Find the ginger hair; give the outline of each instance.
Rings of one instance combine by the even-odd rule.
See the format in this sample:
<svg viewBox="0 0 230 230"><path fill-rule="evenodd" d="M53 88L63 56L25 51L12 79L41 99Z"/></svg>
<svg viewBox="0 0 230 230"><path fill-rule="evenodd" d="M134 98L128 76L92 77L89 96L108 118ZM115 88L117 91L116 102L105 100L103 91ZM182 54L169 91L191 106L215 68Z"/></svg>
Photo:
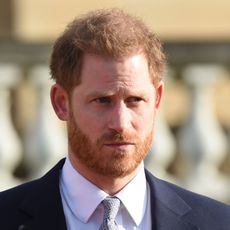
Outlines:
<svg viewBox="0 0 230 230"><path fill-rule="evenodd" d="M50 62L51 78L53 79L67 91L71 92L72 88L81 83L81 74L82 62L84 53L90 53L104 56L110 58L118 59L139 53L143 53L147 60L150 74L153 84L157 84L162 79L165 66L165 57L160 40L157 37L140 19L125 12L119 9L104 9L90 12L77 18L69 24L63 34L58 38L54 44Z"/></svg>

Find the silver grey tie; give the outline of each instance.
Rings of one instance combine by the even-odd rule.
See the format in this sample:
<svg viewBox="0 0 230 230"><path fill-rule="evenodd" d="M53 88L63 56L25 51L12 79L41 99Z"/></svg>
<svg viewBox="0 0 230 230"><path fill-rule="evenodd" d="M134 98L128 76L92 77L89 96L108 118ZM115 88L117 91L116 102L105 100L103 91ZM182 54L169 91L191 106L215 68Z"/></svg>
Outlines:
<svg viewBox="0 0 230 230"><path fill-rule="evenodd" d="M106 197L102 202L102 203L104 207L104 214L103 221L101 225L99 230L117 230L118 228L116 223L115 222L115 218L118 212L120 205L120 200L116 197Z"/></svg>

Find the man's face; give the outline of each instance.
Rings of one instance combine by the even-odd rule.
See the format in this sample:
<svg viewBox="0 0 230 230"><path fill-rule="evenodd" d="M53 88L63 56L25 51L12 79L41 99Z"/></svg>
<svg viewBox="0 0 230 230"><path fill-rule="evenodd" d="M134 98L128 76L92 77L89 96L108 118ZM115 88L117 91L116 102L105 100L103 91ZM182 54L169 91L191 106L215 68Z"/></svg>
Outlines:
<svg viewBox="0 0 230 230"><path fill-rule="evenodd" d="M82 166L91 172L101 175L106 175L114 178L126 176L134 171L145 157L150 147L152 136L155 114L162 92L162 83L155 88L149 75L148 65L145 57L141 54L131 56L118 60L110 59L95 55L85 54L83 61L81 76L81 84L74 88L69 102L68 131L68 135L70 156Z"/></svg>

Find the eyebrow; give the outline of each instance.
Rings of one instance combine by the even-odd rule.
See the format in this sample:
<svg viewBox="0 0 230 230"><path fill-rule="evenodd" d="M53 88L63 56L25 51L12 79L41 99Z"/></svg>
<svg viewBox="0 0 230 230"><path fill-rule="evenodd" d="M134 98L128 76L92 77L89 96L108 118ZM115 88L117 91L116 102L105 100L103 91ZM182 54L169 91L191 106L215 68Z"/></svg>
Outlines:
<svg viewBox="0 0 230 230"><path fill-rule="evenodd" d="M94 91L86 95L86 98L93 98L102 97L111 96L115 94L113 91Z"/></svg>
<svg viewBox="0 0 230 230"><path fill-rule="evenodd" d="M87 95L86 96L87 99L102 97L109 97L114 95L117 94L117 91L109 90L107 91L95 91L91 92ZM146 97L147 94L142 90L134 91L128 91L127 93L127 89L124 94L132 96L145 97Z"/></svg>

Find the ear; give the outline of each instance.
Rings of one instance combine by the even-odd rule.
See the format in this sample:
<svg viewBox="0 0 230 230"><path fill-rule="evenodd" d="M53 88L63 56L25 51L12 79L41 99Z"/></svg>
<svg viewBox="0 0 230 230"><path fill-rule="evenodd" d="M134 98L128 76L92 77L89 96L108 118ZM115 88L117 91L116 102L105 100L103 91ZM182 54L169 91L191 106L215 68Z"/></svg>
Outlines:
<svg viewBox="0 0 230 230"><path fill-rule="evenodd" d="M155 109L159 109L161 101L163 96L164 90L164 85L163 81L161 81L157 84L156 88L156 92L155 105Z"/></svg>
<svg viewBox="0 0 230 230"><path fill-rule="evenodd" d="M68 120L69 108L69 99L68 95L64 89L58 84L56 84L52 86L50 93L51 102L54 110L56 114L60 120L66 121Z"/></svg>

